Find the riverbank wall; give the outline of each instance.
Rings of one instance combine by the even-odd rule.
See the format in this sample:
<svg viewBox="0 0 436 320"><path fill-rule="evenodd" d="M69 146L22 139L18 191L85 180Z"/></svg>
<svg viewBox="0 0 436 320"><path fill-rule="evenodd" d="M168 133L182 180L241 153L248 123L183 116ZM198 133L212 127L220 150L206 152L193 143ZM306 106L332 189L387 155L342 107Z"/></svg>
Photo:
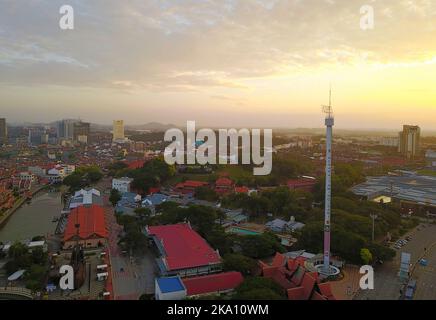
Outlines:
<svg viewBox="0 0 436 320"><path fill-rule="evenodd" d="M27 201L27 197L23 196L15 203L13 207L6 211L0 218L0 229L5 225L10 217ZM48 185L44 185L39 187L31 192L31 196L33 196L42 190L48 187Z"/></svg>

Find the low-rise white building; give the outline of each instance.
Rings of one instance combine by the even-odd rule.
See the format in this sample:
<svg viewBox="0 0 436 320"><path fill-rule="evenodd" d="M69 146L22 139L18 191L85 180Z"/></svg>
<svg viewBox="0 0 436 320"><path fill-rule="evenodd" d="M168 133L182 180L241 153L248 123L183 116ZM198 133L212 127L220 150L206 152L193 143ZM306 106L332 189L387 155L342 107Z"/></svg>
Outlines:
<svg viewBox="0 0 436 320"><path fill-rule="evenodd" d="M82 189L80 190L75 192L74 196L70 199L69 208L71 210L80 206L85 205L83 206L95 204L100 205L102 205L103 204L100 191L96 189Z"/></svg>
<svg viewBox="0 0 436 320"><path fill-rule="evenodd" d="M432 150L427 150L426 153L426 159L428 166L435 168L436 168L436 151Z"/></svg>
<svg viewBox="0 0 436 320"><path fill-rule="evenodd" d="M112 188L117 190L121 193L131 192L130 191L130 187L131 183L133 180L132 178L124 177L120 178L114 178L112 181Z"/></svg>
<svg viewBox="0 0 436 320"><path fill-rule="evenodd" d="M46 169L39 166L29 166L28 169L28 171L39 177L44 177L46 174Z"/></svg>
<svg viewBox="0 0 436 320"><path fill-rule="evenodd" d="M18 174L18 178L20 178L22 180L27 180L31 182L37 181L36 180L36 176L32 173L28 171L23 171L25 172L21 172Z"/></svg>
<svg viewBox="0 0 436 320"><path fill-rule="evenodd" d="M62 182L65 177L75 172L75 166L73 165L56 165L56 166L48 170L46 178L51 182L54 183L58 183Z"/></svg>

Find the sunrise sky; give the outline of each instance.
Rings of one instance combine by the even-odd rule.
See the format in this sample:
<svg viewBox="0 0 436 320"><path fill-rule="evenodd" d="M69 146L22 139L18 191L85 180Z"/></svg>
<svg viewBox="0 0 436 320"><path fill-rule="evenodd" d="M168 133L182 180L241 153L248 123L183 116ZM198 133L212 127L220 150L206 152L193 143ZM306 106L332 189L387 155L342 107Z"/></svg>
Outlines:
<svg viewBox="0 0 436 320"><path fill-rule="evenodd" d="M78 117L91 122L110 124L113 119L124 119L127 124L138 124L153 121L181 124L190 119L207 126L320 127L324 124L320 105L328 102L329 84L333 86L333 104L338 128L372 128L399 129L403 123L420 125L424 130L436 130L436 0L215 0L82 0L0 0L0 117L6 117L9 122L40 121L48 122L62 118ZM70 4L75 10L75 30L62 31L59 27L59 8L64 4ZM375 28L365 31L360 29L360 6L373 5L375 14Z"/></svg>

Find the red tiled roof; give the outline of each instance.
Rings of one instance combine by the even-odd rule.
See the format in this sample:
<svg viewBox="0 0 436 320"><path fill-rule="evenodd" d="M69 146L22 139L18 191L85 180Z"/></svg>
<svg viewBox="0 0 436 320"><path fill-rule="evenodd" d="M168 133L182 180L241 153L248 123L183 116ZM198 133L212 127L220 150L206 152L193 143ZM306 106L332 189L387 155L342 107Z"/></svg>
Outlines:
<svg viewBox="0 0 436 320"><path fill-rule="evenodd" d="M268 265L262 262L259 263L262 269L262 273L264 277L269 278L285 289L289 300L336 300L331 290L330 283L320 283L318 272L309 272L304 266L305 259L301 257L294 259L289 259L285 256L277 252L271 265Z"/></svg>
<svg viewBox="0 0 436 320"><path fill-rule="evenodd" d="M233 181L227 178L223 177L218 179L217 179L215 184L217 185L215 186L229 186L233 185Z"/></svg>
<svg viewBox="0 0 436 320"><path fill-rule="evenodd" d="M200 181L188 180L182 183L181 182L182 187L190 187L195 188L208 185L208 183L206 182Z"/></svg>
<svg viewBox="0 0 436 320"><path fill-rule="evenodd" d="M288 187L293 188L298 187L309 186L313 186L316 184L316 180L312 179L306 179L302 178L300 179L291 179L287 181L287 183Z"/></svg>
<svg viewBox="0 0 436 320"><path fill-rule="evenodd" d="M160 192L160 188L158 187L150 187L149 190L149 194L159 193Z"/></svg>
<svg viewBox="0 0 436 320"><path fill-rule="evenodd" d="M235 192L238 193L248 193L249 191L249 189L247 187L243 186L241 187L235 187Z"/></svg>
<svg viewBox="0 0 436 320"><path fill-rule="evenodd" d="M148 233L157 237L162 244L164 248L166 255L165 259L169 270L174 270L190 268L220 263L221 259L218 253L212 249L204 239L187 224L177 224L173 225L153 226L148 228Z"/></svg>
<svg viewBox="0 0 436 320"><path fill-rule="evenodd" d="M304 300L304 288L302 287L294 287L296 288L291 288L287 290L287 295L289 300Z"/></svg>
<svg viewBox="0 0 436 320"><path fill-rule="evenodd" d="M309 273L305 273L304 276L303 281L301 285L304 289L304 299L307 300L312 296L312 293L314 290L316 282L316 279L312 277Z"/></svg>
<svg viewBox="0 0 436 320"><path fill-rule="evenodd" d="M272 273L271 277L268 277L278 284L284 289L289 289L295 287L295 285L287 279L286 274L282 269L276 268Z"/></svg>
<svg viewBox="0 0 436 320"><path fill-rule="evenodd" d="M335 298L332 291L330 283L326 282L324 283L322 283L318 284L318 287L322 295L326 297L330 300L335 300Z"/></svg>
<svg viewBox="0 0 436 320"><path fill-rule="evenodd" d="M241 273L233 271L224 273L214 274L192 278L187 278L182 280L187 290L187 294L188 296L219 292L235 289L238 286L243 282L243 277Z"/></svg>
<svg viewBox="0 0 436 320"><path fill-rule="evenodd" d="M327 298L321 294L316 291L314 291L313 296L312 294L311 300L327 300Z"/></svg>
<svg viewBox="0 0 436 320"><path fill-rule="evenodd" d="M145 160L134 160L136 161L126 162L126 165L127 163L129 169L137 169L142 168L145 162Z"/></svg>
<svg viewBox="0 0 436 320"><path fill-rule="evenodd" d="M272 266L281 267L285 265L286 263L287 257L285 255L278 253L276 253L271 264Z"/></svg>
<svg viewBox="0 0 436 320"><path fill-rule="evenodd" d="M87 239L94 235L99 237L106 238L108 234L106 227L104 212L103 207L96 205L89 206L80 206L72 210L69 215L67 224L64 235L64 241L68 241L77 235L77 230L75 225L80 223L79 232L79 237L82 239Z"/></svg>

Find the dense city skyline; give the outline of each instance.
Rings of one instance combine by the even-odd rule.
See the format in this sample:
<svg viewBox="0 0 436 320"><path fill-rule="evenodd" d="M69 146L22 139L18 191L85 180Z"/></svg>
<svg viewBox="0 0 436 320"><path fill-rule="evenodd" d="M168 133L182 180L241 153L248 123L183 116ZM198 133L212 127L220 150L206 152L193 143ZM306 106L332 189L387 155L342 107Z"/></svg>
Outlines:
<svg viewBox="0 0 436 320"><path fill-rule="evenodd" d="M189 1L128 1L70 1L75 13L75 29L63 31L59 27L59 9L65 2L56 0L27 2L3 0L0 15L0 87L2 116L13 122L48 122L63 118L82 118L94 123L110 123L114 119L125 119L126 123L139 124L153 121L180 124L192 119L205 125L267 127L322 127L320 105L327 102L329 83L333 85L333 98L338 128L373 128L398 129L402 123L418 124L425 130L432 130L436 125L436 97L434 75L436 71L436 44L434 40L436 4L429 1L368 1L374 9L375 29L363 31L359 26L361 1L209 1L200 3Z"/></svg>

